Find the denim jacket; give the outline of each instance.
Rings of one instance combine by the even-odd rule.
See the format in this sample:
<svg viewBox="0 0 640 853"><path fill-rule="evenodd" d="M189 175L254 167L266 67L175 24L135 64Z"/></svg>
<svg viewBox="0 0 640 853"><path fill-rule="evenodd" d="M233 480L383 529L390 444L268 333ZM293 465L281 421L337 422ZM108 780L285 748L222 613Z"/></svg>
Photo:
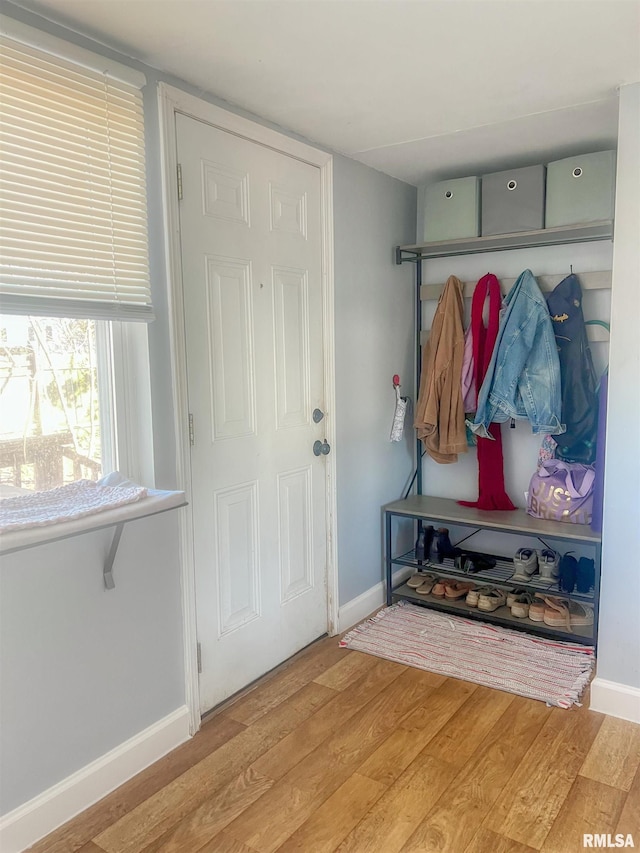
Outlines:
<svg viewBox="0 0 640 853"><path fill-rule="evenodd" d="M503 313L492 357L479 393L477 410L474 421L467 424L473 432L484 437L490 437L488 427L491 422L504 422L510 419L529 419L533 433L561 434L566 430L561 421L561 386L559 358L552 324L546 302L531 271L526 269L517 279L503 303Z"/></svg>

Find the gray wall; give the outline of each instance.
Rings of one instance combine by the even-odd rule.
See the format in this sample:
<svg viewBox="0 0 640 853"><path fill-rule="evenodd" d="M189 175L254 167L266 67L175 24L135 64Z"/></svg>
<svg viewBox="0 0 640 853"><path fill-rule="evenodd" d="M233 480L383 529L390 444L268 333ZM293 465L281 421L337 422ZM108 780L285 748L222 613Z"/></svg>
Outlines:
<svg viewBox="0 0 640 853"><path fill-rule="evenodd" d="M340 604L344 604L381 581L381 505L401 497L413 465L413 433L411 412L406 422L405 441L397 443L388 441L396 402L391 379L397 372L403 384L402 393L413 396L414 376L414 269L412 264L394 265L392 246L413 242L416 211L416 189L341 156L334 159L335 309L337 424L338 563L340 576Z"/></svg>
<svg viewBox="0 0 640 853"><path fill-rule="evenodd" d="M27 801L183 705L184 691L176 512L126 524L114 566L115 590L104 590L101 564L109 548L112 532L100 531L3 557L0 575L0 815Z"/></svg>
<svg viewBox="0 0 640 853"><path fill-rule="evenodd" d="M116 590L103 590L100 564L108 548L108 534L101 532L6 557L1 570L2 630L0 649L0 724L1 732L0 814L7 813L184 704L181 609L177 538L177 512L131 524L126 527L116 564ZM408 447L387 442L392 413L391 375L397 371L408 378L413 373L411 271L391 266L391 245L412 240L415 223L415 189L340 156L335 159L337 377L338 381L338 453L340 501L338 528L342 601L363 591L381 579L380 504L398 495L411 465ZM1 12L139 69L146 74L145 106L152 290L157 319L149 327L156 487L176 487L169 331L163 237L156 83L161 80L229 109L225 102L5 2Z"/></svg>
<svg viewBox="0 0 640 853"><path fill-rule="evenodd" d="M603 562L598 663L597 677L640 689L640 574L637 556L640 552L640 283L640 83L621 87L620 98L612 304L604 514L603 525Z"/></svg>

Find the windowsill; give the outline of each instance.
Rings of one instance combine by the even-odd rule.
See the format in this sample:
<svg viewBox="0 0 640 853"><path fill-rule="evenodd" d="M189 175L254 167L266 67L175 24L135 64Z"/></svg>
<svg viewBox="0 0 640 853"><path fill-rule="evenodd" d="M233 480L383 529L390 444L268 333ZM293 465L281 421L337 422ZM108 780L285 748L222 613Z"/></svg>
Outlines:
<svg viewBox="0 0 640 853"><path fill-rule="evenodd" d="M109 527L186 506L185 493L181 491L166 491L149 489L145 497L132 503L79 518L36 527L31 527L3 533L0 537L0 554L7 554Z"/></svg>

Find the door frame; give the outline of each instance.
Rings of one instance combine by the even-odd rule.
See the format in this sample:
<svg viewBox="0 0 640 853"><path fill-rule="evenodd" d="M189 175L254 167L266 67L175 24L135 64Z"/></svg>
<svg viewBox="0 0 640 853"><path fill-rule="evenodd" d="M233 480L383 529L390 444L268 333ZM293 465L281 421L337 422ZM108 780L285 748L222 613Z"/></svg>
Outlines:
<svg viewBox="0 0 640 853"><path fill-rule="evenodd" d="M323 347L326 424L326 437L334 450L336 437L334 299L333 186L333 159L332 155L164 83L158 83L162 184L162 202L164 221L172 388L176 445L176 470L177 488L184 490L189 504L179 516L179 554L181 578L185 677L185 701L189 711L191 735L198 731L201 722L197 647L195 563L193 545L192 485L189 443L186 344L180 241L180 228L177 177L176 113L182 114L318 167L321 180L321 219L322 237L321 280L323 304ZM326 457L325 477L327 558L326 565L327 599L327 633L332 636L338 631L338 602L336 457L334 452Z"/></svg>

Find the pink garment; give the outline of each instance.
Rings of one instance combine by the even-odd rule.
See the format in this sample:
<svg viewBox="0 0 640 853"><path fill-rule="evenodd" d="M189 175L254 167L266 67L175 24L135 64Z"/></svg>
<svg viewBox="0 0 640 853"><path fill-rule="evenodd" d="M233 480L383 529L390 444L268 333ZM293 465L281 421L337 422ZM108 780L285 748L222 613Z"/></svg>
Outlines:
<svg viewBox="0 0 640 853"><path fill-rule="evenodd" d="M477 409L477 391L475 379L475 369L473 353L473 341L472 326L470 324L465 333L464 342L464 348L462 370L462 389L463 405L465 413L475 413Z"/></svg>

